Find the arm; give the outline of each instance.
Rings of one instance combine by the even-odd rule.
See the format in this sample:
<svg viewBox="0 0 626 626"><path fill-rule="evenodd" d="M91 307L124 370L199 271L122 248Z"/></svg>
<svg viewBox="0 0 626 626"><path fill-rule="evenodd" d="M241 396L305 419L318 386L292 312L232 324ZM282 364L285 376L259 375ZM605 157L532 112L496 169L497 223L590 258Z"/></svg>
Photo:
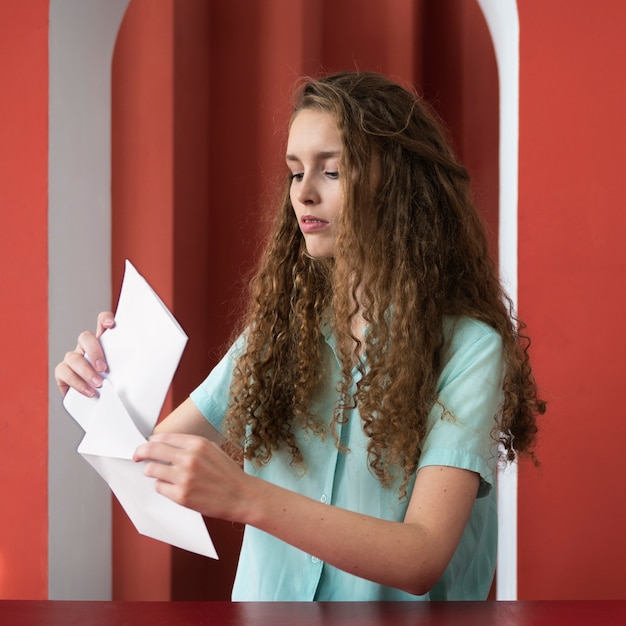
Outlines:
<svg viewBox="0 0 626 626"><path fill-rule="evenodd" d="M349 573L416 594L423 594L438 580L456 549L476 497L479 480L477 473L454 468L438 466L424 467L419 471L404 522L391 522L333 507L287 490L247 474L214 444L197 437L167 433L155 435L136 451L135 460L155 460L146 464L145 474L157 479L156 488L162 494L185 506L199 511L204 515L252 525Z"/></svg>
<svg viewBox="0 0 626 626"><path fill-rule="evenodd" d="M163 420L157 424L154 430L154 434L163 433L183 433L193 435L200 436L220 445L224 442L224 439L217 429L204 417L190 398L188 398Z"/></svg>
<svg viewBox="0 0 626 626"><path fill-rule="evenodd" d="M415 488L403 523L392 522L343 510L278 489L266 483L255 490L252 502L248 501L246 516L250 523L349 573L418 595L426 593L439 579L453 555L469 517L478 487L478 475L455 468L433 466L424 468L418 472Z"/></svg>

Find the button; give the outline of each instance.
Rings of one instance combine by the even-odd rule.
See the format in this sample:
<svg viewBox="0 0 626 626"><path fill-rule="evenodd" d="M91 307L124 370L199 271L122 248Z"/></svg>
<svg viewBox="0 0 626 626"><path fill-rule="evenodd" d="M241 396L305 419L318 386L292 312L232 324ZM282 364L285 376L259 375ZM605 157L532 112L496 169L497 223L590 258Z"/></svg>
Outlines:
<svg viewBox="0 0 626 626"><path fill-rule="evenodd" d="M319 558L315 557L312 557L311 560L313 564L315 564L319 563Z"/></svg>
<svg viewBox="0 0 626 626"><path fill-rule="evenodd" d="M323 503L326 503L327 501L327 497L324 493L319 500Z"/></svg>

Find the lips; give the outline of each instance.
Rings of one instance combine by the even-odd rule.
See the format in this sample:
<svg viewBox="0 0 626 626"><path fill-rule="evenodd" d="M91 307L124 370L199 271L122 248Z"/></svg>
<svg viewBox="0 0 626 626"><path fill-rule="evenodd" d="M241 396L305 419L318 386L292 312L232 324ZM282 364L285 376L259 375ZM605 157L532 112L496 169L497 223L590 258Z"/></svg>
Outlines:
<svg viewBox="0 0 626 626"><path fill-rule="evenodd" d="M303 233L313 233L328 227L329 222L312 215L303 215L300 219L300 228Z"/></svg>

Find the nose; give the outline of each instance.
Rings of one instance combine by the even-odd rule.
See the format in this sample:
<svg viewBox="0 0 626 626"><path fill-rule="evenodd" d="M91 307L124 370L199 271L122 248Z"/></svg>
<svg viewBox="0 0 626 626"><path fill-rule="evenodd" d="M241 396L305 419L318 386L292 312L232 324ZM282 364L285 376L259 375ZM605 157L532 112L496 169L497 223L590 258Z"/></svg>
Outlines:
<svg viewBox="0 0 626 626"><path fill-rule="evenodd" d="M296 198L299 203L304 204L317 204L320 200L320 196L315 183L313 176L305 174L300 182L296 183Z"/></svg>

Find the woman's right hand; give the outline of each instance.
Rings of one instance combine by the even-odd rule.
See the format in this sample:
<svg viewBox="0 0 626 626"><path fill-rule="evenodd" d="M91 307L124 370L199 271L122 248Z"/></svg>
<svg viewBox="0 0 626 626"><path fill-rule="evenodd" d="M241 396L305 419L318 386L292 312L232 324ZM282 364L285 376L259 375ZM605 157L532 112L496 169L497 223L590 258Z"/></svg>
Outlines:
<svg viewBox="0 0 626 626"><path fill-rule="evenodd" d="M115 325L114 316L112 312L103 312L98 315L96 334L86 330L79 335L76 348L66 354L62 362L55 367L55 380L63 396L71 388L88 397L95 396L99 387L101 387L103 379L101 373L107 371L108 366L106 362L99 338L105 331Z"/></svg>

